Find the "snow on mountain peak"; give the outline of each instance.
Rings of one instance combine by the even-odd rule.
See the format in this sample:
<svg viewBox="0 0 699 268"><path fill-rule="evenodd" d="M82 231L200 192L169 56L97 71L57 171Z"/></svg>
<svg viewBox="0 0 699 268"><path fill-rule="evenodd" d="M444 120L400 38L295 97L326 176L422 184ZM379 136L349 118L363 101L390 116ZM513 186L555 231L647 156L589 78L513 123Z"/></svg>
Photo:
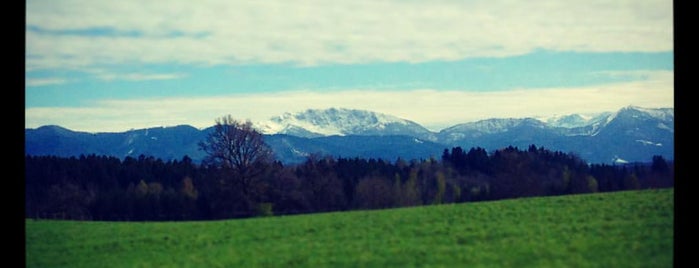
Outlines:
<svg viewBox="0 0 699 268"><path fill-rule="evenodd" d="M609 115L605 120L604 125L610 124L613 121L617 121L624 122L630 120L656 120L660 121L657 125L658 128L671 130L674 129L674 108L645 108L631 105L620 109L616 112ZM668 123L672 127L668 127Z"/></svg>
<svg viewBox="0 0 699 268"><path fill-rule="evenodd" d="M624 108L620 111L636 111L647 115L653 118L658 119L665 121L672 120L674 119L674 108L645 108L631 105Z"/></svg>
<svg viewBox="0 0 699 268"><path fill-rule="evenodd" d="M545 123L550 127L571 128L576 128L590 126L595 124L599 125L603 121L610 120L613 118L610 118L611 113L607 112L602 113L578 114L557 115L550 117L546 117L536 118Z"/></svg>
<svg viewBox="0 0 699 268"><path fill-rule="evenodd" d="M274 117L267 121L258 123L258 127L264 134L290 134L308 137L338 135L360 135L369 132L373 133L382 131L397 132L397 130L386 129L390 127L397 128L422 128L414 122L393 116L369 111L352 109L338 108L330 108L328 109L309 109L302 112L294 113L287 113Z"/></svg>
<svg viewBox="0 0 699 268"><path fill-rule="evenodd" d="M541 129L551 128L566 136L596 136L612 122L621 122L631 119L656 119L661 121L656 124L657 128L672 131L674 127L674 110L670 108L655 109L632 106L627 106L615 112L609 112L582 114L556 115L549 117L525 118L494 118L456 125L442 130L438 133L432 132L414 122L389 115L370 111L340 108L318 109L311 109L294 113L286 113L273 117L266 121L256 124L257 129L266 134L284 134L308 138L337 135L341 136L350 135L376 135L380 136L391 135L413 136L424 140L435 141L442 139L449 141L461 140L465 138L474 138L484 135L506 132L522 127L531 127Z"/></svg>

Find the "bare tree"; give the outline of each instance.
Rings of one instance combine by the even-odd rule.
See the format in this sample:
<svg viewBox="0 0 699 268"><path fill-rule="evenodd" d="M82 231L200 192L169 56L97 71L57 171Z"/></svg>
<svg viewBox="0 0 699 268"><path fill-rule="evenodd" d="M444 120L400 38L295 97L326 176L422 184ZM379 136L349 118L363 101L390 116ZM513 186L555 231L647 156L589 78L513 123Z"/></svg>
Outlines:
<svg viewBox="0 0 699 268"><path fill-rule="evenodd" d="M216 119L215 129L208 136L205 142L199 143L199 148L207 153L206 162L233 172L230 177L233 183L237 185L245 196L249 198L254 191L261 175L274 159L272 151L268 145L264 143L262 134L255 130L249 120L243 123L233 119L229 114L220 118Z"/></svg>

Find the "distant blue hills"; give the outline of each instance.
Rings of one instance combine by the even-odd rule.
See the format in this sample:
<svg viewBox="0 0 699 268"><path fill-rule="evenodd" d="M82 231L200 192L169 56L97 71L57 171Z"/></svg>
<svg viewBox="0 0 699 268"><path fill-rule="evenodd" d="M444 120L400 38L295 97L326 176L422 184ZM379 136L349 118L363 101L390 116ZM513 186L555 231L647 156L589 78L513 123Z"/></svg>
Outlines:
<svg viewBox="0 0 699 268"><path fill-rule="evenodd" d="M432 132L414 122L388 115L367 111L343 109L308 110L298 114L287 114L256 125L265 135L265 140L275 152L277 159L285 163L297 163L303 161L310 154L329 155L339 157L379 158L391 161L401 158L407 160L440 157L444 149L459 146L465 149L480 147L490 151L509 146L525 148L532 144L552 150L575 154L590 163L606 163L649 162L654 155L660 155L669 160L674 159L674 108L653 109L630 106L617 111L592 115L570 115L545 119L523 118L497 118L456 125L437 132ZM151 156L165 160L178 160L187 155L196 162L201 161L205 155L197 146L214 128L198 129L187 125L141 129L115 133L91 133L75 131L58 126L52 125L31 129L25 129L25 154L30 155L50 155L66 157L92 154L125 157Z"/></svg>

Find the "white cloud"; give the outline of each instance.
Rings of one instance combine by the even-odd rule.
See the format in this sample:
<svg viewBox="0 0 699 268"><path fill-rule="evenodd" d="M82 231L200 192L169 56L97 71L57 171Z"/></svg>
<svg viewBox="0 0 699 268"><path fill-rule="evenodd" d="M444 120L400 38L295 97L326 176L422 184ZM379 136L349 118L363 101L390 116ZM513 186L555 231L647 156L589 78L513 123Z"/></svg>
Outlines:
<svg viewBox="0 0 699 268"><path fill-rule="evenodd" d="M647 107L674 107L673 71L659 71L650 74L646 80L633 82L574 88L523 89L518 90L485 92L439 91L430 89L406 91L382 91L363 89L330 92L302 91L185 98L114 100L100 101L89 107L39 107L26 109L25 126L29 129L49 124L56 124L73 129L93 132L102 131L123 131L128 129L187 124L199 127L212 126L215 118L228 114L240 119L259 121L287 112L301 111L310 108L321 108L340 107L370 110L389 114L412 120L436 130L455 124L495 117L516 117L560 115L574 113L590 113L615 110L628 105Z"/></svg>
<svg viewBox="0 0 699 268"><path fill-rule="evenodd" d="M669 51L673 50L672 2L663 0L633 1L562 1L558 0L540 1L397 1L169 1L165 4L158 1L47 1L28 1L26 24L43 30L28 30L26 36L27 56L27 70L89 66L103 64L144 63L227 64L266 63L291 63L303 65L314 65L328 63L355 63L395 61L420 62L435 60L455 60L472 57L498 57L522 54L537 49L564 51ZM106 28L138 35L109 35L65 34L67 30L83 30Z"/></svg>
<svg viewBox="0 0 699 268"><path fill-rule="evenodd" d="M108 81L117 80L137 81L156 80L166 80L177 79L187 76L180 73L128 73L124 74L97 72L97 77L102 80Z"/></svg>
<svg viewBox="0 0 699 268"><path fill-rule="evenodd" d="M25 81L25 86L32 87L46 86L51 85L55 85L64 84L68 82L68 80L64 78L27 78Z"/></svg>
<svg viewBox="0 0 699 268"><path fill-rule="evenodd" d="M667 79L672 79L674 73L670 71L644 70L625 70L621 71L601 71L592 74L596 75L618 79L639 80L667 81Z"/></svg>

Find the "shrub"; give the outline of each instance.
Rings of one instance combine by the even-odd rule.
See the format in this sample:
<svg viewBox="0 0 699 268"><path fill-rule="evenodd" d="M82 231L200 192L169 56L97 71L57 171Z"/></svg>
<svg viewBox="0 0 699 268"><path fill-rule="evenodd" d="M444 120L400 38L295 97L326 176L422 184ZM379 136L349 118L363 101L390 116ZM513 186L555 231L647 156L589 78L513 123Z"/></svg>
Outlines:
<svg viewBox="0 0 699 268"><path fill-rule="evenodd" d="M269 217L274 215L273 210L273 204L271 203L261 203L257 205L257 215L260 217Z"/></svg>

